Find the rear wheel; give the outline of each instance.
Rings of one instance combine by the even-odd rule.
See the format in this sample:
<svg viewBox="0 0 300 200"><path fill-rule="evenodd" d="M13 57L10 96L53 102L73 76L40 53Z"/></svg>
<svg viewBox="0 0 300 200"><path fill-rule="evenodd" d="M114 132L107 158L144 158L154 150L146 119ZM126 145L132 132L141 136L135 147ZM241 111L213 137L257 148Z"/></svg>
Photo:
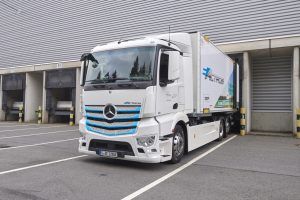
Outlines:
<svg viewBox="0 0 300 200"><path fill-rule="evenodd" d="M225 124L225 130L223 136L223 138L225 138L230 134L231 128L231 123L229 115L228 117L226 117L224 122Z"/></svg>
<svg viewBox="0 0 300 200"><path fill-rule="evenodd" d="M185 144L185 140L184 131L181 125L176 125L174 131L173 141L172 152L172 158L170 162L175 164L176 163L180 162L180 161L184 154Z"/></svg>
<svg viewBox="0 0 300 200"><path fill-rule="evenodd" d="M219 136L218 141L222 141L223 137L224 137L225 127L225 123L223 119L220 120L219 132Z"/></svg>

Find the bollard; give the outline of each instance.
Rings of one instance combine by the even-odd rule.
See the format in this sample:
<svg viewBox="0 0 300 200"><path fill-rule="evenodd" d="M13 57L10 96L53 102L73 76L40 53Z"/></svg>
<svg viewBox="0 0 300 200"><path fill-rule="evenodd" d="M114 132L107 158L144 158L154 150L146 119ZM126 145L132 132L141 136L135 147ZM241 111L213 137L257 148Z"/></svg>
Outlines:
<svg viewBox="0 0 300 200"><path fill-rule="evenodd" d="M20 106L19 109L19 123L22 123L23 121L23 106Z"/></svg>
<svg viewBox="0 0 300 200"><path fill-rule="evenodd" d="M246 134L246 108L240 108L241 119L240 120L240 135L243 136Z"/></svg>
<svg viewBox="0 0 300 200"><path fill-rule="evenodd" d="M72 126L74 125L74 109L72 106L70 109L70 118L69 125Z"/></svg>
<svg viewBox="0 0 300 200"><path fill-rule="evenodd" d="M296 138L300 139L300 109L297 109L297 116L296 123L297 127Z"/></svg>
<svg viewBox="0 0 300 200"><path fill-rule="evenodd" d="M41 124L42 122L42 110L41 106L38 106L38 110L36 111L38 120L38 124Z"/></svg>

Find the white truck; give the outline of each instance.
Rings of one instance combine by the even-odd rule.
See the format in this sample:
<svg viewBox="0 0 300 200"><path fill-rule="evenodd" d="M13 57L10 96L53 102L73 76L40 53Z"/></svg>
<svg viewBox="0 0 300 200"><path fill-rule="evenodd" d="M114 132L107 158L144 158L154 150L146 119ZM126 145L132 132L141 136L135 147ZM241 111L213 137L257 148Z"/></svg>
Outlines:
<svg viewBox="0 0 300 200"><path fill-rule="evenodd" d="M173 163L179 162L185 153L193 150L210 142L227 136L233 123L233 115L238 111L239 91L238 66L226 55L219 50L205 37L198 32L193 33L174 33L121 40L101 46L97 46L89 53L83 54L81 58L81 83L83 87L81 104L83 117L80 121L79 126L80 137L79 142L79 151L83 153L112 158L152 163L169 161Z"/></svg>

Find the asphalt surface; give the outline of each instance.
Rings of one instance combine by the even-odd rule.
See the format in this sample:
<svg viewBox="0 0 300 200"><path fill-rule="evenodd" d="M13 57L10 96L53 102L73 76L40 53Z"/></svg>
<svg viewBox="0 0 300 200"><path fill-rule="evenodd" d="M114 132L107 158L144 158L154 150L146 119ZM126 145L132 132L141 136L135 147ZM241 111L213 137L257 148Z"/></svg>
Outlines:
<svg viewBox="0 0 300 200"><path fill-rule="evenodd" d="M78 127L61 124L42 125L1 122L0 127L0 200L15 199L68 199L72 200L83 199L122 199L156 181L156 186L144 190L135 199L172 199L176 200L193 199L257 199L300 200L300 140L287 137L249 136L238 136L224 144L220 142L213 142L192 152L185 156L181 163L174 165L165 163L157 164L148 164L104 159L94 156L82 156L77 151ZM200 159L191 164L190 161L208 151L212 152ZM173 173L164 181L157 183L163 177L171 172ZM182 168L177 174L173 171ZM185 163L190 163L187 167Z"/></svg>

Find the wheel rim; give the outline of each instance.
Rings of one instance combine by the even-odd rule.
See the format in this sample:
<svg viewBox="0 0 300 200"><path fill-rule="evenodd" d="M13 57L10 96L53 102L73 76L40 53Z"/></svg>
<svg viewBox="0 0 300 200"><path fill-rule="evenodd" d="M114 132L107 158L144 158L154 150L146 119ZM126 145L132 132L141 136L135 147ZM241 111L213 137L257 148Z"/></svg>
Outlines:
<svg viewBox="0 0 300 200"><path fill-rule="evenodd" d="M184 143L183 132L182 130L178 130L178 132L177 130L174 136L174 143L173 141L174 149L173 147L174 151L176 157L180 156L183 152L184 148Z"/></svg>

